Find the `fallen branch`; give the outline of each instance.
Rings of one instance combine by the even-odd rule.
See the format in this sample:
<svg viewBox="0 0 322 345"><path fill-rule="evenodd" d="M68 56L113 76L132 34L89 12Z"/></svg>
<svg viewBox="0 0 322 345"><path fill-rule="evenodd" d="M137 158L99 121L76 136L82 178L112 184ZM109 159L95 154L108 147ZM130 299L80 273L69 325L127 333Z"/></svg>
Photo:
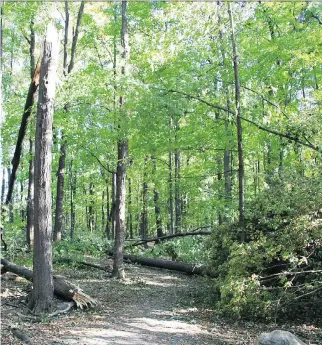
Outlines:
<svg viewBox="0 0 322 345"><path fill-rule="evenodd" d="M97 304L95 300L86 294L78 287L67 280L61 276L53 275L54 290L54 294L57 296L69 301L74 301L77 307L81 309L85 307L93 306ZM33 271L28 269L24 267L18 266L5 259L1 259L1 263L4 267L4 270L8 272L12 272L27 279L27 280L32 281L33 277Z"/></svg>
<svg viewBox="0 0 322 345"><path fill-rule="evenodd" d="M18 328L10 327L10 329L14 336L18 338L21 341L26 344L33 344L33 343L30 337L28 336L20 330Z"/></svg>
<svg viewBox="0 0 322 345"><path fill-rule="evenodd" d="M190 236L199 235L210 235L213 233L210 231L189 231L191 232L180 233L169 235L167 235L160 237L149 238L144 240L140 240L139 242L131 244L125 246L125 248L129 248L140 245L145 244L149 242L155 242L156 244L166 240L169 240L173 238L180 237Z"/></svg>

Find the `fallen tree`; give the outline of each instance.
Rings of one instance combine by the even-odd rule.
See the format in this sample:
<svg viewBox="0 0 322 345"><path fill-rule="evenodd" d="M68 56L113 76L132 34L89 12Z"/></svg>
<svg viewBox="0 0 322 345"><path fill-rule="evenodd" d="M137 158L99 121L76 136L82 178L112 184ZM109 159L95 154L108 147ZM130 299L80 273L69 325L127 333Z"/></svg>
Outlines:
<svg viewBox="0 0 322 345"><path fill-rule="evenodd" d="M66 300L75 302L76 306L81 309L85 307L93 306L97 304L95 300L86 294L78 287L67 280L63 276L53 275L54 293L56 296ZM21 266L17 266L8 260L1 258L1 265L3 265L1 269L1 273L10 272L14 273L32 282L33 278L33 271Z"/></svg>
<svg viewBox="0 0 322 345"><path fill-rule="evenodd" d="M167 269L182 272L189 274L194 274L208 276L212 277L216 277L216 274L208 267L204 265L198 265L185 263L183 262L160 259L149 258L133 255L128 254L124 254L123 257L124 260L134 263L138 263L142 265L159 268ZM108 254L113 257L113 252L109 250Z"/></svg>
<svg viewBox="0 0 322 345"><path fill-rule="evenodd" d="M128 248L145 244L151 242L160 243L160 242L172 239L172 238L189 236L202 235L210 235L213 233L210 231L189 231L191 232L179 233L175 234L167 235L160 237L149 238L144 240L141 240L135 243L131 244L125 246L125 248Z"/></svg>

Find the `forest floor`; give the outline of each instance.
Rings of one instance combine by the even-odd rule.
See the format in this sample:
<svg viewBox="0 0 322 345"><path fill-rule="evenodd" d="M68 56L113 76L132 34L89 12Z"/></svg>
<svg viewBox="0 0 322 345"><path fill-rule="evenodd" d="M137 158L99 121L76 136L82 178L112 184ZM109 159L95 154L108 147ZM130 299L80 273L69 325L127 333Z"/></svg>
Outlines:
<svg viewBox="0 0 322 345"><path fill-rule="evenodd" d="M200 276L191 276L170 271L126 264L126 279L122 281L111 279L108 273L93 268L75 269L59 269L56 274L64 275L67 279L81 287L85 292L98 301L97 307L84 311L76 310L39 322L26 318L22 314L26 313L26 308L21 301L27 283L23 280L15 281L2 279L1 294L1 326L1 345L24 344L13 335L10 327L17 328L30 338L31 344L48 345L65 345L69 344L90 345L112 344L117 345L209 345L255 345L255 340L261 332L282 329L290 331L296 334L309 344L322 345L322 329L312 325L267 325L242 321L234 322L218 317L215 311L205 307L201 302L201 296L210 288L211 280ZM104 261L101 265L111 265L111 261Z"/></svg>

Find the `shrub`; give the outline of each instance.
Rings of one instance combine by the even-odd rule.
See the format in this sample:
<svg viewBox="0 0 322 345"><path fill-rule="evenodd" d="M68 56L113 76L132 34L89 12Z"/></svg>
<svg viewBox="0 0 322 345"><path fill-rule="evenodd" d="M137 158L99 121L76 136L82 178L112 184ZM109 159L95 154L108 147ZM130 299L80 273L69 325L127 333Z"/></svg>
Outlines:
<svg viewBox="0 0 322 345"><path fill-rule="evenodd" d="M215 289L218 299L216 303L218 308L222 312L231 316L251 318L276 318L284 315L291 316L302 314L306 316L315 312L318 316L322 311L317 306L316 300L322 297L322 283L321 274L313 273L322 269L322 212L321 180L308 180L303 178L301 182L288 183L276 182L274 186L264 192L249 205L243 229L238 224L222 225L215 230L210 243L212 254L212 265L219 278L215 280ZM245 233L246 239L243 243L239 240L241 230Z"/></svg>

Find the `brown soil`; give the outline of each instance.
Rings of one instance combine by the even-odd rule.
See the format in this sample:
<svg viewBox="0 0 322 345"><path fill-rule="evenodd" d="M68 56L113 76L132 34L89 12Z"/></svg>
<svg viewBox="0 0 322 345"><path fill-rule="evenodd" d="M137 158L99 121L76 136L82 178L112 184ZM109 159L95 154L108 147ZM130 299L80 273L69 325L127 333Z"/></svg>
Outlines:
<svg viewBox="0 0 322 345"><path fill-rule="evenodd" d="M232 322L219 318L214 311L201 305L200 290L210 289L211 280L198 276L193 276L162 270L132 265L126 265L126 272L127 278L123 281L111 279L108 273L99 270L86 268L70 269L59 269L58 274L63 275L83 289L87 293L98 301L98 306L86 311L74 310L65 315L60 315L37 322L31 318L22 316L28 311L23 303L27 283L21 280L15 281L3 279L1 289L2 319L1 345L23 344L18 338L14 336L11 327L17 328L30 338L33 344L44 345L48 344L65 345L69 344L88 345L101 345L105 344L124 345L159 345L163 344L172 345L206 345L210 344L225 345L252 345L259 334L264 331L269 331L276 328L290 331L296 334L309 344L322 344L322 330L312 325L292 326L282 326L257 324L246 322ZM111 262L100 263L105 266Z"/></svg>

